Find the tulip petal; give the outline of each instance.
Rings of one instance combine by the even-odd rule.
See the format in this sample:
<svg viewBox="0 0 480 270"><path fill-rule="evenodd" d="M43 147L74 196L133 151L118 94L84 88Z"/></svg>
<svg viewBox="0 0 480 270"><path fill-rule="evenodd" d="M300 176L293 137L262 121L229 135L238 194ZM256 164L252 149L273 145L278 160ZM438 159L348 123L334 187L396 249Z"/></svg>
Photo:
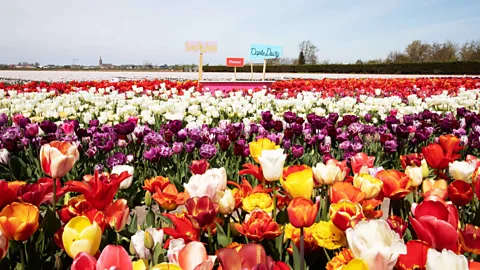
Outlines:
<svg viewBox="0 0 480 270"><path fill-rule="evenodd" d="M96 250L93 250L91 241L87 240L77 240L73 242L72 242L68 249L67 248L67 253L68 253L70 257L75 257L78 253L83 252L85 252L93 256L98 251L98 247Z"/></svg>
<svg viewBox="0 0 480 270"><path fill-rule="evenodd" d="M184 270L194 270L197 266L203 262L208 259L207 253L203 243L195 241L186 245L179 253L178 260L180 267Z"/></svg>
<svg viewBox="0 0 480 270"><path fill-rule="evenodd" d="M222 248L218 254L218 258L223 269L234 270L241 270L242 268L242 260L240 256L235 250L228 248Z"/></svg>
<svg viewBox="0 0 480 270"><path fill-rule="evenodd" d="M267 258L266 253L262 245L254 243L250 243L243 246L238 253L239 255L242 259L242 269L246 268L248 269L252 269L256 266L260 264L261 265L266 265L267 263Z"/></svg>
<svg viewBox="0 0 480 270"><path fill-rule="evenodd" d="M94 257L89 254L85 252L81 252L76 255L71 267L71 270L95 270L97 269L96 265L97 261Z"/></svg>
<svg viewBox="0 0 480 270"><path fill-rule="evenodd" d="M124 270L132 270L132 264L130 258L128 254L122 246L107 245L103 250L97 262L97 269L110 269L113 267Z"/></svg>

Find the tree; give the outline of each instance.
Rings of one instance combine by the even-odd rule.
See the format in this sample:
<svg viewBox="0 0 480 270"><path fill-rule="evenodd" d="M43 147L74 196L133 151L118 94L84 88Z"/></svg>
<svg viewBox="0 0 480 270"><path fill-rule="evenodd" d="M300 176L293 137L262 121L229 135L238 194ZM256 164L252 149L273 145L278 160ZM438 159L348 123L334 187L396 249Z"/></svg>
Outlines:
<svg viewBox="0 0 480 270"><path fill-rule="evenodd" d="M316 46L309 40L306 41L304 41L299 44L299 50L304 53L303 54L305 58L305 64L314 65L312 64L317 64L318 59L316 53L318 50Z"/></svg>
<svg viewBox="0 0 480 270"><path fill-rule="evenodd" d="M434 42L431 46L431 55L429 61L432 62L448 62L457 61L458 59L457 54L458 50L458 46L454 43L449 41L445 41L447 42L441 43Z"/></svg>
<svg viewBox="0 0 480 270"><path fill-rule="evenodd" d="M408 63L410 60L407 54L399 52L400 51L392 51L394 52L390 52L385 61L387 63Z"/></svg>
<svg viewBox="0 0 480 270"><path fill-rule="evenodd" d="M459 54L462 61L480 61L480 41L478 40L476 41L466 42L461 46Z"/></svg>
<svg viewBox="0 0 480 270"><path fill-rule="evenodd" d="M306 61L305 56L303 51L301 50L299 54L298 61L298 65L305 65Z"/></svg>
<svg viewBox="0 0 480 270"><path fill-rule="evenodd" d="M408 58L410 62L427 62L430 57L432 48L430 44L426 43L421 43L423 42L419 40L415 40L410 44L406 47L405 51Z"/></svg>

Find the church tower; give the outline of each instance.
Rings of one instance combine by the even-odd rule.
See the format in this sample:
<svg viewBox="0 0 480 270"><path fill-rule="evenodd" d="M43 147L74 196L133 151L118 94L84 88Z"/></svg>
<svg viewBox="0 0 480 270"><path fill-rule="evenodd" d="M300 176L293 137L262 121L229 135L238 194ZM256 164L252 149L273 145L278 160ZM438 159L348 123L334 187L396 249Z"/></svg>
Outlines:
<svg viewBox="0 0 480 270"><path fill-rule="evenodd" d="M103 62L102 64L102 58L100 56L99 62L99 66L102 66Z"/></svg>

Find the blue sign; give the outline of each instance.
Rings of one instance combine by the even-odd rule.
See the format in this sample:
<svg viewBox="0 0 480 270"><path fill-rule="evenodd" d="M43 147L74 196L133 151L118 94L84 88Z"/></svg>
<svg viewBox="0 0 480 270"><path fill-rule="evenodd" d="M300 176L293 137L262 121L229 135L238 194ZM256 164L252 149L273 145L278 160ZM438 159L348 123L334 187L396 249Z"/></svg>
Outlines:
<svg viewBox="0 0 480 270"><path fill-rule="evenodd" d="M283 46L260 45L262 44L253 44L251 45L250 54L250 59L253 60L258 60L271 59L278 58L282 57Z"/></svg>

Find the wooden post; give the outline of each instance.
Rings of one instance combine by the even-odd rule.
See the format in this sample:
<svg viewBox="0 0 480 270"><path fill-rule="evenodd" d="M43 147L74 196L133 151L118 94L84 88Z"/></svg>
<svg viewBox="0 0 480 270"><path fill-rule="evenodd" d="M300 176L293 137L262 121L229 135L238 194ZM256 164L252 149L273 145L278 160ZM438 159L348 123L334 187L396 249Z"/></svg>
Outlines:
<svg viewBox="0 0 480 270"><path fill-rule="evenodd" d="M236 77L237 73L236 71L236 67L234 67L234 81L236 81Z"/></svg>
<svg viewBox="0 0 480 270"><path fill-rule="evenodd" d="M264 59L263 72L262 82L263 81L265 81L266 65L266 59Z"/></svg>
<svg viewBox="0 0 480 270"><path fill-rule="evenodd" d="M203 54L204 53L200 52L199 61L199 80L198 78L199 84L201 80L202 81L203 65Z"/></svg>
<svg viewBox="0 0 480 270"><path fill-rule="evenodd" d="M250 62L251 68L251 80L253 81L254 80L253 67L253 62Z"/></svg>

